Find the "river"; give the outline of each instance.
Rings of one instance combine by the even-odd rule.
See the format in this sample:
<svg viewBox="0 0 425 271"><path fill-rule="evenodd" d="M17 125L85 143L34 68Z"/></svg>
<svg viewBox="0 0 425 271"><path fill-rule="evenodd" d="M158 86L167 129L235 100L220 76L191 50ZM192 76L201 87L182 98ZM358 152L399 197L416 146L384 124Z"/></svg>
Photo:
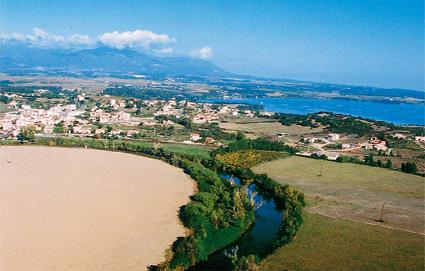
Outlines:
<svg viewBox="0 0 425 271"><path fill-rule="evenodd" d="M254 198L255 202L261 207L255 209L255 221L252 227L242 235L238 240L224 248L217 251L209 256L208 261L201 262L190 268L187 270L198 271L215 271L219 270L221 271L232 270L231 260L224 254L225 250L229 251L233 248L238 247L238 256L246 256L250 254L255 254L262 258L271 253L275 247L275 242L278 237L278 232L280 228L282 217L282 211L277 209L274 200L266 197L259 191L254 183L253 183L248 186L248 193L256 192L257 193ZM233 179L236 184L240 185L240 180L235 177ZM221 175L222 178L230 179L229 175Z"/></svg>

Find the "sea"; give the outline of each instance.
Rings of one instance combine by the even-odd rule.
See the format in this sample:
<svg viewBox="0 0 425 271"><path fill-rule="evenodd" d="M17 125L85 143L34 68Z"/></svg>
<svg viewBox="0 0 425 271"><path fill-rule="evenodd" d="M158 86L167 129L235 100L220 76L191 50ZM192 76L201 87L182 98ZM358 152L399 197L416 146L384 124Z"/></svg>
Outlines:
<svg viewBox="0 0 425 271"><path fill-rule="evenodd" d="M413 124L414 125L425 125L425 105L420 103L404 103L356 100L341 99L289 98L257 98L255 99L207 99L206 102L223 103L240 103L256 105L262 105L265 111L288 113L303 114L319 112L323 111L344 114L388 122L401 125Z"/></svg>

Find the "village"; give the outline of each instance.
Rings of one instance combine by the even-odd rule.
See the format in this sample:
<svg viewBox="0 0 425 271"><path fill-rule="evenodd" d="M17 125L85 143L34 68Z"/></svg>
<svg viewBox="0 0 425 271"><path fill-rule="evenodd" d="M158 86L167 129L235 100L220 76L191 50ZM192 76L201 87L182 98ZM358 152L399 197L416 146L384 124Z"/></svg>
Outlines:
<svg viewBox="0 0 425 271"><path fill-rule="evenodd" d="M83 93L77 95L73 102L53 104L49 109L34 108L26 102L26 98L17 94L2 94L9 99L7 112L0 114L0 139L15 139L23 127L34 127L37 136L42 137L60 136L81 137L92 137L97 138L110 137L132 139L141 138L141 128L147 129L152 128L154 134L156 128L181 127L180 120L188 120L191 124L200 125L218 123L225 117L243 116L249 118L254 118L254 113L250 110L239 110L236 106L218 105L207 103L197 103L184 100L178 102L174 99L168 100L149 100L114 98L107 95L88 97ZM199 133L194 132L189 134L179 143L192 144L214 144L214 139L210 137L201 137ZM44 93L44 90L38 90L34 93Z"/></svg>

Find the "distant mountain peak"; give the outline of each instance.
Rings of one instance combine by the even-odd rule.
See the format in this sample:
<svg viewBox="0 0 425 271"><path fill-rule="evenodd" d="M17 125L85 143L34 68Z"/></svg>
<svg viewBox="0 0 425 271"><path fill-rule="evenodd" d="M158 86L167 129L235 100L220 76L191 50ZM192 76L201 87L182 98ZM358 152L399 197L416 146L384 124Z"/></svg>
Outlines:
<svg viewBox="0 0 425 271"><path fill-rule="evenodd" d="M0 71L10 73L41 72L46 73L59 72L89 72L100 71L104 73L119 74L126 75L134 73L155 76L209 76L213 77L218 76L227 76L231 74L226 72L209 61L180 56L159 56L130 49L120 49L108 47L101 47L86 49L75 50L31 47L14 44L7 45L3 44L0 48Z"/></svg>

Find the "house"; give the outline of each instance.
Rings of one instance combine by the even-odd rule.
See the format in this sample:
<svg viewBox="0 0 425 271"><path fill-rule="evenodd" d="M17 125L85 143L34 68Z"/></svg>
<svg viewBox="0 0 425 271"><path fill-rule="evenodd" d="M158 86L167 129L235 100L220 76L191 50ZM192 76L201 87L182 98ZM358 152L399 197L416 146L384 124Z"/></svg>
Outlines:
<svg viewBox="0 0 425 271"><path fill-rule="evenodd" d="M50 125L46 125L43 130L45 134L52 134L54 129L54 126Z"/></svg>
<svg viewBox="0 0 425 271"><path fill-rule="evenodd" d="M250 118L254 117L254 113L250 110L246 110L245 109L244 114L246 117L250 117Z"/></svg>
<svg viewBox="0 0 425 271"><path fill-rule="evenodd" d="M425 142L425 136L415 136L415 141L420 142Z"/></svg>
<svg viewBox="0 0 425 271"><path fill-rule="evenodd" d="M331 153L327 155L327 159L329 160L336 161L338 159L339 155L340 154L335 153Z"/></svg>
<svg viewBox="0 0 425 271"><path fill-rule="evenodd" d="M346 149L351 148L351 144L346 143L342 143L341 146L342 149Z"/></svg>
<svg viewBox="0 0 425 271"><path fill-rule="evenodd" d="M336 141L340 139L340 135L335 133L330 133L330 135L329 133L327 137L328 139L328 140L332 141Z"/></svg>
<svg viewBox="0 0 425 271"><path fill-rule="evenodd" d="M198 124L209 123L213 122L217 122L218 120L218 116L215 114L199 114L195 116L194 116L192 120L193 123Z"/></svg>
<svg viewBox="0 0 425 271"><path fill-rule="evenodd" d="M201 140L201 137L199 133L192 133L190 136L190 140L194 142Z"/></svg>
<svg viewBox="0 0 425 271"><path fill-rule="evenodd" d="M214 139L210 137L206 137L205 140L206 143L208 144L212 144L216 141Z"/></svg>
<svg viewBox="0 0 425 271"><path fill-rule="evenodd" d="M74 126L72 130L73 132L73 133L77 134L86 135L91 135L91 129L90 127Z"/></svg>
<svg viewBox="0 0 425 271"><path fill-rule="evenodd" d="M400 133L396 133L392 136L395 138L400 139L405 139L408 137L405 135Z"/></svg>
<svg viewBox="0 0 425 271"><path fill-rule="evenodd" d="M273 114L272 112L263 112L262 111L261 116L271 117Z"/></svg>
<svg viewBox="0 0 425 271"><path fill-rule="evenodd" d="M9 104L10 107L15 108L16 108L18 103L15 101L11 101Z"/></svg>
<svg viewBox="0 0 425 271"><path fill-rule="evenodd" d="M377 137L372 137L369 142L373 149L380 151L386 151L388 149L386 143L386 141L378 139Z"/></svg>
<svg viewBox="0 0 425 271"><path fill-rule="evenodd" d="M95 131L95 134L104 134L105 133L105 129L101 128L97 128Z"/></svg>
<svg viewBox="0 0 425 271"><path fill-rule="evenodd" d="M320 141L320 139L315 137L305 137L304 136L303 141L309 143L314 143Z"/></svg>
<svg viewBox="0 0 425 271"><path fill-rule="evenodd" d="M120 111L117 115L118 120L121 121L129 121L131 117L131 115L130 114L126 112Z"/></svg>
<svg viewBox="0 0 425 271"><path fill-rule="evenodd" d="M163 120L162 124L166 126L170 126L175 124L173 121L169 120Z"/></svg>
<svg viewBox="0 0 425 271"><path fill-rule="evenodd" d="M111 133L113 135L119 136L120 135L124 133L124 134L126 133L122 130L118 129L119 130L112 130Z"/></svg>
<svg viewBox="0 0 425 271"><path fill-rule="evenodd" d="M134 135L139 133L139 131L137 130L127 130L127 135L128 137L132 137Z"/></svg>

